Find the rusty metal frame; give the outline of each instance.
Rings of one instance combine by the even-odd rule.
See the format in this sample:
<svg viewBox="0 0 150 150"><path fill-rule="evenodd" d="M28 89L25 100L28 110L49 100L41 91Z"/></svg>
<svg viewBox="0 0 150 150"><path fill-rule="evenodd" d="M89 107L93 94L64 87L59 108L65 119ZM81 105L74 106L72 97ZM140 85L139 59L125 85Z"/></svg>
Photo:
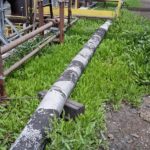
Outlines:
<svg viewBox="0 0 150 150"><path fill-rule="evenodd" d="M54 38L58 37L59 36L60 43L64 42L64 31L66 31L66 29L72 25L74 21L68 24L67 27L64 28L64 1L60 1L59 4L60 9L59 14L60 15L59 18L53 19L48 23L44 25L43 7L43 5L42 0L40 0L39 3L39 19L40 27L33 31L19 38L8 44L1 47L0 50L1 54L0 52L0 101L6 100L7 99L5 96L4 80L4 76L6 76L12 72L12 71L16 69L31 57L36 54L39 50L45 46L45 45L54 40ZM30 53L25 56L14 64L11 67L4 71L3 68L3 62L2 55L10 51L14 48L28 40L32 38L38 34L42 32L53 25L57 25L55 24L59 24L59 31L55 34L57 35L47 37L37 48ZM11 37L15 36L16 35L12 34ZM33 25L30 25L32 26L28 29L32 28ZM69 11L71 11L71 8L69 8ZM70 18L70 16L67 17Z"/></svg>
<svg viewBox="0 0 150 150"><path fill-rule="evenodd" d="M64 27L64 1L59 1L59 11L60 21L59 26L60 34L59 39L60 43L63 43L64 41L64 29L63 31Z"/></svg>
<svg viewBox="0 0 150 150"><path fill-rule="evenodd" d="M116 8L115 6L114 10L102 10L86 9L80 9L79 7L79 3L78 5L79 1L77 0L75 2L75 9L72 5L72 16L83 17L87 17L92 18L90 17L97 18L111 18L111 19L119 16L119 14L121 6L122 0L107 0L107 2L116 2ZM59 10L56 6L55 8L53 8L54 15L57 16L59 15ZM49 9L46 5L44 8L44 15L48 15L50 12L49 13ZM64 15L67 16L68 16L68 8L64 8Z"/></svg>
<svg viewBox="0 0 150 150"><path fill-rule="evenodd" d="M54 17L53 13L52 0L49 0L49 3L50 15L52 19Z"/></svg>
<svg viewBox="0 0 150 150"><path fill-rule="evenodd" d="M70 24L71 14L72 16L71 6L72 0L68 0L68 24Z"/></svg>
<svg viewBox="0 0 150 150"><path fill-rule="evenodd" d="M3 66L3 62L2 58L1 49L0 50L0 102L3 101L3 100L6 96L5 88L4 83L4 77Z"/></svg>
<svg viewBox="0 0 150 150"><path fill-rule="evenodd" d="M43 40L45 41L41 44L35 49L25 56L20 60L18 61L9 68L10 69L5 70L3 74L5 75L3 76L8 76L9 74L15 70L21 65L24 63L30 58L34 55L47 44L51 42L55 39L60 35L60 31L56 32L56 34L52 36L50 36ZM64 27L64 32L75 23L78 19L74 19L71 23Z"/></svg>
<svg viewBox="0 0 150 150"><path fill-rule="evenodd" d="M40 27L44 25L44 21L43 8L43 0L39 0L38 3L39 15L38 13L39 19L39 25ZM41 33L42 36L44 36L44 29Z"/></svg>

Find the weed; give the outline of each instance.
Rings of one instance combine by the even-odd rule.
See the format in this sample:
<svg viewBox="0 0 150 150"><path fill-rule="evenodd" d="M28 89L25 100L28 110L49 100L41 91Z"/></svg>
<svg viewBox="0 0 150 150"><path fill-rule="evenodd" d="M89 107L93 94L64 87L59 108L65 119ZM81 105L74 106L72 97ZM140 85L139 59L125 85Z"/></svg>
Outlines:
<svg viewBox="0 0 150 150"><path fill-rule="evenodd" d="M80 116L74 121L71 120L67 122L63 120L56 120L59 122L54 122L53 127L53 131L48 135L51 139L51 143L47 145L47 149L67 150L71 149L78 150L78 149L85 150L99 149L100 145L107 149L107 143L101 136L101 131L106 130L105 121L105 116L104 103L112 103L117 110L121 102L125 100L135 106L139 105L141 101L141 96L150 92L149 87L146 83L149 82L149 45L150 21L132 14L127 11L123 11L122 16L118 19L115 20L106 37L98 48L90 63L78 82L76 87L71 95L71 98L84 104L86 109L84 114ZM47 46L39 54L17 71L10 75L6 80L7 91L10 97L33 96L37 94L37 92L50 87L60 75L67 66L71 60L73 58L95 30L104 21L100 20L88 20L79 20L76 25L69 30L66 34L64 44ZM17 99L0 106L0 149L5 149L10 147L11 143L15 141L21 131L34 111L39 103L37 99L25 100Z"/></svg>

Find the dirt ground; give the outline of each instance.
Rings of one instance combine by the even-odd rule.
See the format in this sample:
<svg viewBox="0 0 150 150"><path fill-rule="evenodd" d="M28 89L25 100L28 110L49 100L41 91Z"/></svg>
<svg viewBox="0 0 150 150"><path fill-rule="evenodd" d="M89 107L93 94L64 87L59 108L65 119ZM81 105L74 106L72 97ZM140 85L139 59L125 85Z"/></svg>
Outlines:
<svg viewBox="0 0 150 150"><path fill-rule="evenodd" d="M106 121L107 123L107 135L106 135L109 142L109 149L112 150L150 150L150 96L147 96L143 98L143 103L140 108L137 109L132 107L127 104L123 104L121 105L121 109L118 111L113 111L112 107L107 107ZM143 9L144 8L150 8L150 0L141 0ZM136 12L135 13L148 18L150 19L150 11L148 12L138 12L140 11Z"/></svg>
<svg viewBox="0 0 150 150"><path fill-rule="evenodd" d="M118 112L112 111L112 108L108 107L106 119L107 119L107 130L108 128L107 138L109 142L109 146L110 150L150 150L150 96L148 96L143 98L143 102L142 106L138 109L133 108L130 106L126 104L122 104L121 108Z"/></svg>

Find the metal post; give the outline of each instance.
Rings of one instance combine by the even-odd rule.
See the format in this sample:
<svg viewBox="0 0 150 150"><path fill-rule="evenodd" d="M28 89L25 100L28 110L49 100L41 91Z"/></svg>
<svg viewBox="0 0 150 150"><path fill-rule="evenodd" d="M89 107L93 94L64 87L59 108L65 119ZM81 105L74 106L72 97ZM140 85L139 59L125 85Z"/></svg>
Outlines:
<svg viewBox="0 0 150 150"><path fill-rule="evenodd" d="M75 9L78 9L79 7L79 0L75 0Z"/></svg>
<svg viewBox="0 0 150 150"><path fill-rule="evenodd" d="M71 14L72 16L71 7L71 0L68 0L68 24L70 24Z"/></svg>
<svg viewBox="0 0 150 150"><path fill-rule="evenodd" d="M84 7L87 7L88 0L85 0L84 3Z"/></svg>
<svg viewBox="0 0 150 150"><path fill-rule="evenodd" d="M4 8L3 4L3 1L1 0L0 3L0 32L3 33L4 29L4 13L3 6Z"/></svg>
<svg viewBox="0 0 150 150"><path fill-rule="evenodd" d="M53 11L52 4L52 0L49 0L49 2L50 14L51 18L53 18Z"/></svg>
<svg viewBox="0 0 150 150"><path fill-rule="evenodd" d="M29 13L30 15L29 10L29 0L25 0L26 12L26 18L27 16L26 24L29 25L30 23L30 18Z"/></svg>
<svg viewBox="0 0 150 150"><path fill-rule="evenodd" d="M3 44L7 44L8 42L4 35L4 30L5 22L4 11L4 7L3 2L4 1L0 0L0 42L1 40Z"/></svg>
<svg viewBox="0 0 150 150"><path fill-rule="evenodd" d="M4 100L5 96L5 92L4 81L3 66L3 62L2 58L1 49L0 50L0 102Z"/></svg>
<svg viewBox="0 0 150 150"><path fill-rule="evenodd" d="M38 2L39 14L38 13L39 17L39 25L40 27L44 25L44 21L43 10L43 0L39 0ZM42 33L41 31L41 35L44 35L44 30Z"/></svg>
<svg viewBox="0 0 150 150"><path fill-rule="evenodd" d="M64 29L63 31L64 27L64 0L59 0L59 10L60 22L59 26L60 34L59 39L61 44L62 43L64 42Z"/></svg>
<svg viewBox="0 0 150 150"><path fill-rule="evenodd" d="M34 4L33 11L34 15L33 16L33 29L31 30L35 30L36 25L34 24L36 23L37 11L38 0L34 0Z"/></svg>
<svg viewBox="0 0 150 150"><path fill-rule="evenodd" d="M89 5L92 5L92 0L89 0Z"/></svg>
<svg viewBox="0 0 150 150"><path fill-rule="evenodd" d="M31 0L27 0L29 1L28 5L29 4L28 6L30 19L29 20L30 24L33 24L33 11L32 13L33 1Z"/></svg>

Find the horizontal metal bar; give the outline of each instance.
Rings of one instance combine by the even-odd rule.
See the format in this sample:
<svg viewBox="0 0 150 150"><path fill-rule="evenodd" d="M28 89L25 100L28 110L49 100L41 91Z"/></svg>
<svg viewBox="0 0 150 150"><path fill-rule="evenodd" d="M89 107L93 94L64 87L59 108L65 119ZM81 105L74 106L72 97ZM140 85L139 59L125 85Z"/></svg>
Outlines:
<svg viewBox="0 0 150 150"><path fill-rule="evenodd" d="M30 58L36 54L38 52L46 45L51 42L58 36L59 36L60 32L59 30L55 35L51 37L47 37L44 41L44 42L31 52L25 56L20 60L14 64L8 69L4 71L4 76L10 75L9 74L20 66L24 63ZM74 24L77 20L76 18L75 20L74 20L68 25L64 28L64 31L68 30L66 29L68 28Z"/></svg>
<svg viewBox="0 0 150 150"><path fill-rule="evenodd" d="M8 44L3 46L2 48L1 46L1 53L3 54L14 48L28 40L34 37L35 36L48 28L53 26L54 24L54 22L50 22L41 27L23 36L19 38Z"/></svg>
<svg viewBox="0 0 150 150"><path fill-rule="evenodd" d="M114 11L108 10L109 11L104 10L100 10L86 9L73 9L72 7L72 16L85 16L93 18L91 17L104 18L108 18L106 17L111 18L112 18L116 17L116 13L114 9ZM53 8L54 15L58 16L59 14L59 9L57 8ZM44 8L44 13L45 15L50 13L49 10L49 8L47 7ZM65 16L68 16L68 8L64 8L64 12Z"/></svg>
<svg viewBox="0 0 150 150"><path fill-rule="evenodd" d="M4 72L4 76L10 75L9 74L20 66L25 62L31 57L37 53L39 51L47 44L49 43L59 35L53 35L55 36L51 37L40 45L34 50L25 56L20 60L18 61L14 64L8 69L5 71Z"/></svg>
<svg viewBox="0 0 150 150"><path fill-rule="evenodd" d="M126 9L133 11L139 11L146 12L150 12L150 8L146 8L138 7L129 7Z"/></svg>

